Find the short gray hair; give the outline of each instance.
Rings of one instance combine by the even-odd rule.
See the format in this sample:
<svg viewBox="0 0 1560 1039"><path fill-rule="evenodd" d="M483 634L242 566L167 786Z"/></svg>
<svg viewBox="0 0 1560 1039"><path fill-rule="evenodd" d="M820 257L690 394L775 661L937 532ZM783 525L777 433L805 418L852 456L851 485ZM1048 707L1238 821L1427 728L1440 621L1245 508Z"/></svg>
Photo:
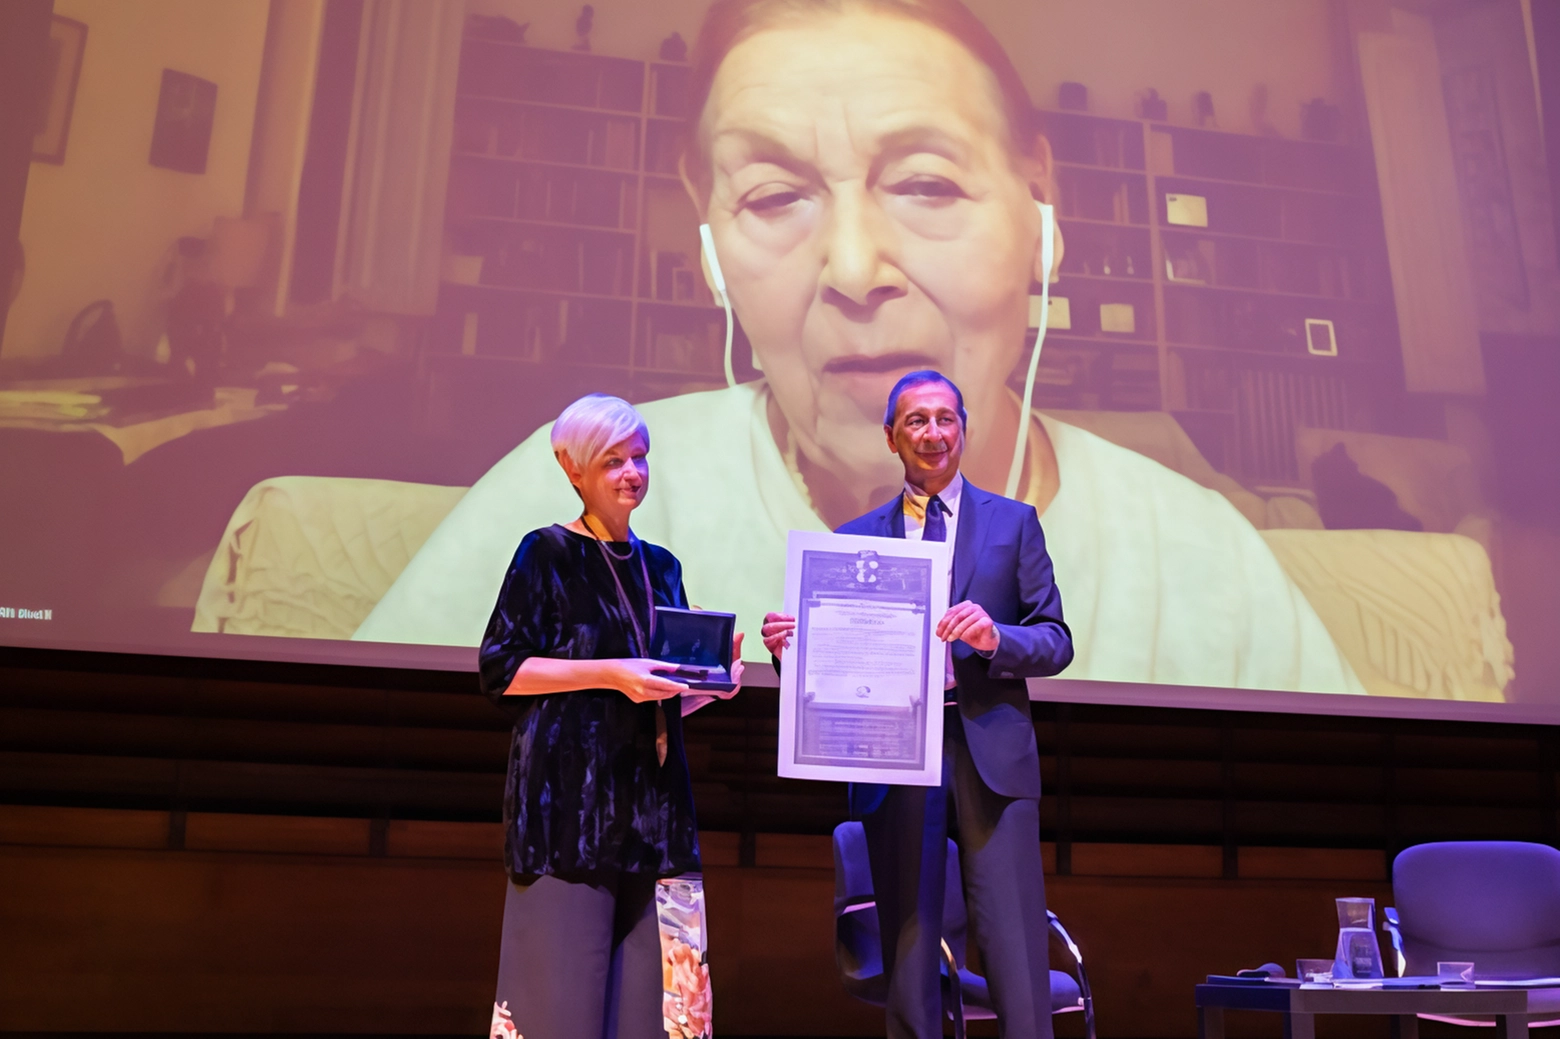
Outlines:
<svg viewBox="0 0 1560 1039"><path fill-rule="evenodd" d="M647 425L638 411L626 401L608 394L594 393L582 397L566 407L553 424L550 441L555 454L566 454L575 465L583 468L604 451L638 433L643 438L648 449L650 439Z"/></svg>

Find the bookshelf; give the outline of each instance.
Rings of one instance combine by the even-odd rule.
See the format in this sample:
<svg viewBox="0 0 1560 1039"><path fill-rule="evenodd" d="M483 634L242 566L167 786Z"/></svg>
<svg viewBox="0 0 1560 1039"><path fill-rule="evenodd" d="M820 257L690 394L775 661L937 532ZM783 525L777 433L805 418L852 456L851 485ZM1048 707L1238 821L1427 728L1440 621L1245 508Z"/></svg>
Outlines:
<svg viewBox="0 0 1560 1039"><path fill-rule="evenodd" d="M1346 145L1278 139L1063 111L1043 114L1056 163L1058 217L1067 245L1037 386L1039 407L1163 411L1173 413L1215 466L1240 478L1277 485L1294 480L1293 430L1298 425L1375 429L1371 402L1402 383L1379 205L1366 151ZM524 370L545 367L553 382L642 400L720 385L724 320L700 274L696 214L676 174L689 70L685 65L543 49L468 36L462 48L446 215L447 255L429 360L467 368L467 381L491 382L497 364L516 385L541 385ZM746 342L737 331L737 371L752 375ZM1317 338L1336 347L1332 356L1316 354ZM1325 322L1331 336L1307 336Z"/></svg>
<svg viewBox="0 0 1560 1039"><path fill-rule="evenodd" d="M499 364L542 367L565 381L639 399L723 385L724 313L714 304L698 266L697 216L676 175L688 69L685 65L549 50L468 35L463 42L456 102L446 217L444 268L430 360L490 372ZM738 341L738 368L747 355L745 342ZM524 385L528 377L509 371L505 377Z"/></svg>
<svg viewBox="0 0 1560 1039"><path fill-rule="evenodd" d="M1371 404L1401 385L1401 366L1379 206L1367 152L1349 145L1281 139L1068 112L1048 112L1042 117L1056 162L1058 218L1068 244L1053 299L1066 299L1064 318L1055 303L1035 398L1042 407L1166 411L1173 413L1216 467L1245 479L1280 484L1297 479L1292 440L1296 425L1373 429L1382 423Z"/></svg>

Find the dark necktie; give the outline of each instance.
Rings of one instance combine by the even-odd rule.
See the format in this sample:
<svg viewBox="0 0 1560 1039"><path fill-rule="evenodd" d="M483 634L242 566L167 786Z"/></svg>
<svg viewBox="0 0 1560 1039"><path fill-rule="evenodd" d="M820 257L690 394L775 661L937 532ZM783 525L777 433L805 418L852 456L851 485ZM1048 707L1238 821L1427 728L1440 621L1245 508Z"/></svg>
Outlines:
<svg viewBox="0 0 1560 1039"><path fill-rule="evenodd" d="M930 497L927 505L923 527L922 541L946 542L947 538L947 530L944 512L952 513L937 494Z"/></svg>

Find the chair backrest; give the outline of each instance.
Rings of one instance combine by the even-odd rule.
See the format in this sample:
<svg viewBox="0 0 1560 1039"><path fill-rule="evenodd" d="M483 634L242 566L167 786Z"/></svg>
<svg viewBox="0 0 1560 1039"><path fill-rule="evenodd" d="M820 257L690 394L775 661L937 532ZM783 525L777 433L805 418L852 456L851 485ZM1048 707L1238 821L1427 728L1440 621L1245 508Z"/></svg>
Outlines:
<svg viewBox="0 0 1560 1039"><path fill-rule="evenodd" d="M879 920L876 910L864 828L860 822L846 822L837 826L833 835L835 870L834 916L836 923L835 947L837 967L848 992L871 1002L881 1003L885 993L881 984L883 969Z"/></svg>
<svg viewBox="0 0 1560 1039"><path fill-rule="evenodd" d="M849 906L873 900L874 894L864 828L860 822L852 821L839 824L833 832L833 844L835 868L835 897L834 908L837 916Z"/></svg>
<svg viewBox="0 0 1560 1039"><path fill-rule="evenodd" d="M859 821L840 823L834 830L836 951L837 962L842 974L849 978L859 978L882 971L881 935L876 908L859 908L875 901L864 827ZM957 846L950 838L947 848L942 936L953 952L957 966L964 967L967 942L967 918Z"/></svg>
<svg viewBox="0 0 1560 1039"><path fill-rule="evenodd" d="M1478 976L1515 978L1560 976L1560 851L1546 845L1517 842L1433 842L1408 848L1399 854L1393 864L1394 902L1400 918L1407 975L1434 975L1440 961L1473 961Z"/></svg>

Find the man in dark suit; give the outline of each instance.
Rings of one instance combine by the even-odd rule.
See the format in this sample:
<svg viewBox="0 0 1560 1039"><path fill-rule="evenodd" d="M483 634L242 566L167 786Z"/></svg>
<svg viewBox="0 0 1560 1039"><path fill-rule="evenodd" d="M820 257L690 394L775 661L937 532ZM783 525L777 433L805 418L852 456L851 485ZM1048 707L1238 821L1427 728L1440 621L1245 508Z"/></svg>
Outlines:
<svg viewBox="0 0 1560 1039"><path fill-rule="evenodd" d="M884 969L888 979L887 1032L890 1039L933 1039L943 1034L939 970L947 837L951 827L959 847L966 896L1003 1036L1013 1039L1052 1036L1046 917L1039 833L1040 769L1024 678L1057 674L1072 660L1073 650L1037 514L1032 506L975 488L958 473L967 425L961 391L938 372L920 371L901 378L891 393L885 418L886 440L904 463L905 489L887 504L841 526L838 533L954 542L950 608L935 630L947 646L943 778L940 787L851 785L851 811L865 826L882 937ZM765 644L778 660L796 624L793 617L770 613L762 628Z"/></svg>

